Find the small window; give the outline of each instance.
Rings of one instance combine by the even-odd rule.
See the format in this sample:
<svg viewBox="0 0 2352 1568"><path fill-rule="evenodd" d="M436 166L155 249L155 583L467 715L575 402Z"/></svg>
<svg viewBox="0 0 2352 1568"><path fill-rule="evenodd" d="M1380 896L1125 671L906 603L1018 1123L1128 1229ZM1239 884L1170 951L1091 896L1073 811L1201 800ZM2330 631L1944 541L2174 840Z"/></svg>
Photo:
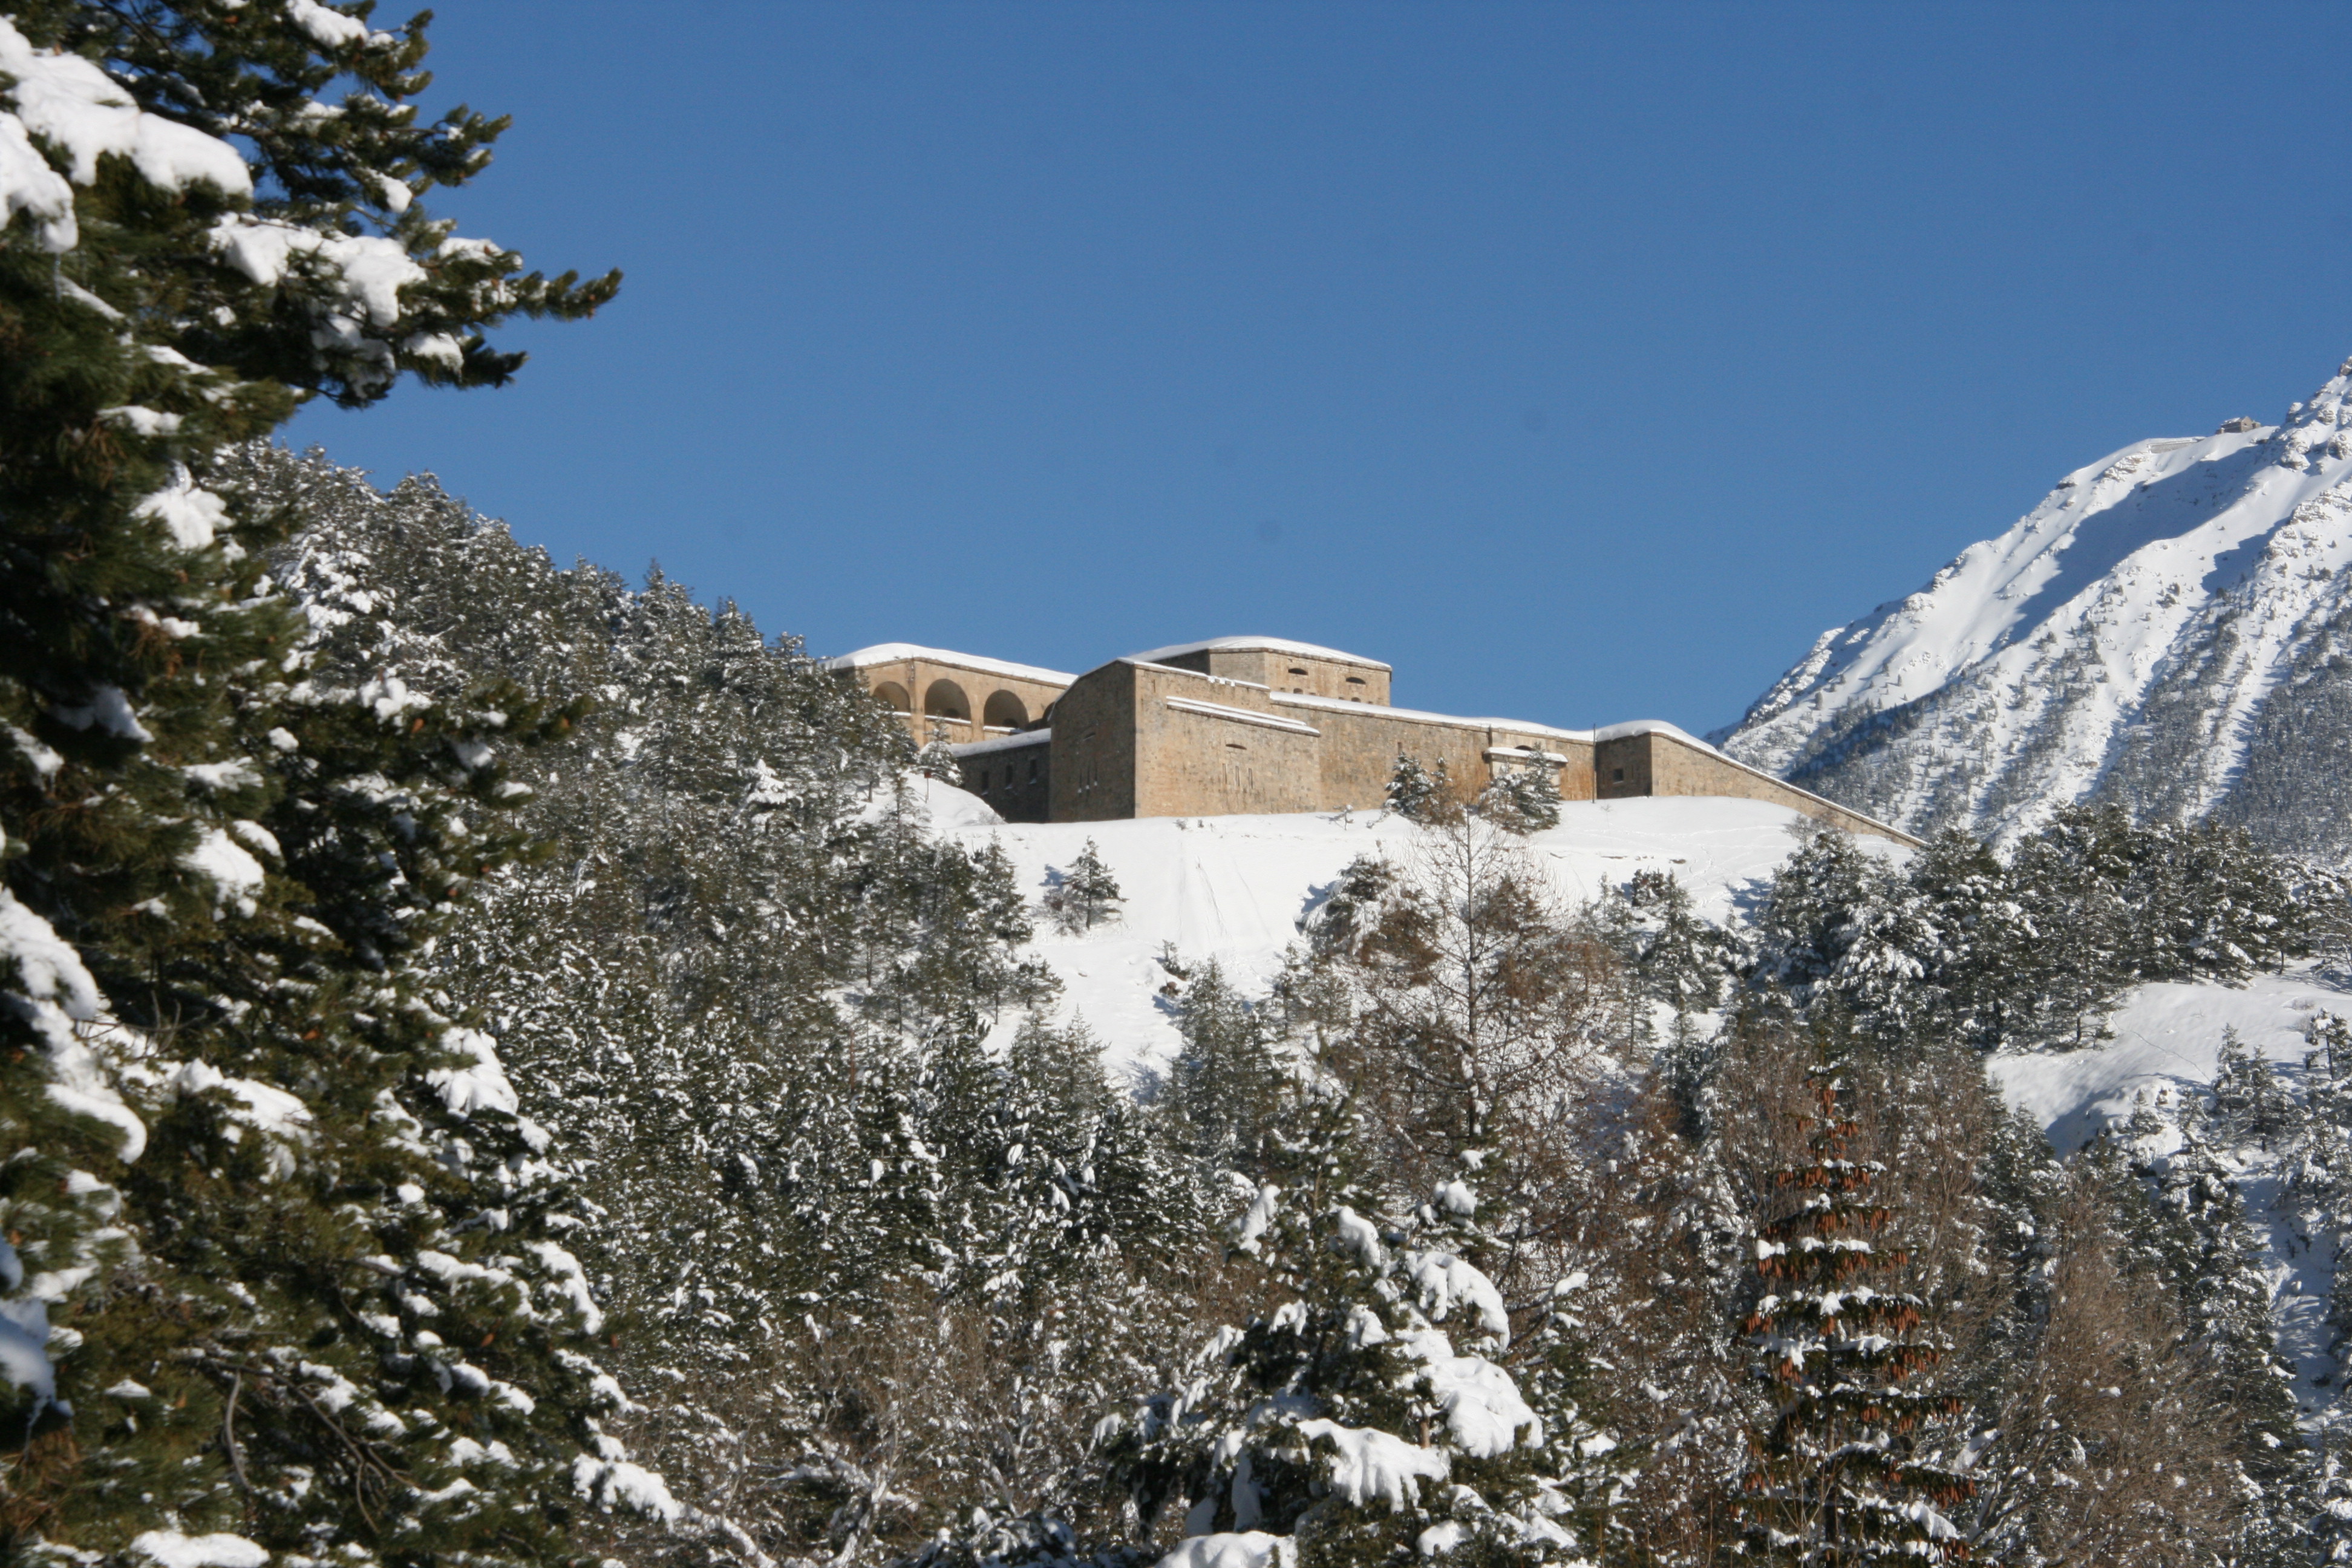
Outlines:
<svg viewBox="0 0 2352 1568"><path fill-rule="evenodd" d="M1345 684L1362 686L1367 684L1363 678L1352 677L1345 677Z"/></svg>
<svg viewBox="0 0 2352 1568"><path fill-rule="evenodd" d="M1620 784L1623 783L1625 778L1625 770L1621 767L1613 770L1612 782Z"/></svg>
<svg viewBox="0 0 2352 1568"><path fill-rule="evenodd" d="M1309 671L1304 668L1293 667L1286 669L1289 675L1301 677L1308 675Z"/></svg>

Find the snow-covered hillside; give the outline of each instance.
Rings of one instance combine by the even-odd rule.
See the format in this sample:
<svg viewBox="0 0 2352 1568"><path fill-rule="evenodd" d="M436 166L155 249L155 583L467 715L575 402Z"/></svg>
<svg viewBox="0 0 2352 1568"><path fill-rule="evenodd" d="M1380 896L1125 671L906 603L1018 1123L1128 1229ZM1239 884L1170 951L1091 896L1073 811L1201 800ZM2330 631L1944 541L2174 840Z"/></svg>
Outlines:
<svg viewBox="0 0 2352 1568"><path fill-rule="evenodd" d="M2009 1102L2030 1112L2061 1152L2071 1152L2105 1130L2127 1136L2134 1113L2145 1107L2161 1125L2136 1140L2140 1154L2162 1157L2181 1146L2176 1121L2185 1103L2206 1103L2228 1030L2299 1090L2304 1085L2313 1018L2320 1013L2352 1014L2346 975L2300 965L2285 973L2258 976L2243 987L2164 984L2139 986L2109 1020L2110 1040L2088 1050L1996 1057L1989 1069ZM2334 1426L2343 1419L2341 1367L2331 1354L2327 1306L2342 1260L2319 1223L2314 1195L2289 1184L2289 1151L2263 1140L2248 1140L2215 1149L2221 1169L2241 1194L2260 1250L2281 1352L2294 1371L2292 1391L2305 1427Z"/></svg>
<svg viewBox="0 0 2352 1568"><path fill-rule="evenodd" d="M1126 900L1118 922L1071 937L1042 926L1035 948L1064 983L1063 1013L1083 1018L1101 1039L1113 1068L1130 1075L1156 1071L1178 1048L1174 1019L1159 994L1170 976L1157 960L1170 943L1187 964L1214 959L1245 989L1262 991L1277 971L1303 918L1352 859L1365 852L1407 857L1415 828L1391 815L1370 812L1150 819L1045 825L1003 824L977 797L933 784L929 797L934 826L970 844L1000 841L1033 901L1043 896L1054 869L1068 867L1091 839L1118 882ZM1792 849L1798 813L1764 803L1725 798L1647 798L1564 805L1560 826L1528 839L1538 862L1550 868L1559 897L1572 906L1595 898L1645 868L1669 869L1690 889L1698 913L1717 922L1731 919Z"/></svg>
<svg viewBox="0 0 2352 1568"><path fill-rule="evenodd" d="M2067 801L2115 799L2143 816L2216 816L2245 824L2277 847L2338 858L2352 851L2352 793L2342 782L2352 731L2352 674L2344 663L2352 615L2352 363L2273 427L2236 419L2209 437L2145 440L2063 478L2042 503L2000 537L1971 546L1917 593L1829 633L1733 727L1710 737L1734 756L1916 832L1959 825L2000 838L2030 828Z"/></svg>
<svg viewBox="0 0 2352 1568"><path fill-rule="evenodd" d="M1158 955L1171 943L1187 964L1215 958L1245 991L1264 992L1305 916L1351 858L1367 852L1409 857L1415 828L1387 814L1319 814L1041 825L1005 825L977 797L933 783L927 786L934 827L969 844L1000 842L1034 900L1092 839L1127 900L1117 921L1073 936L1041 928L1035 949L1064 983L1061 1015L1082 1017L1103 1043L1110 1067L1144 1088L1180 1044ZM2352 1016L2352 988L2344 973L2307 965L2234 988L2213 984L2150 984L2130 992L2108 1020L2108 1039L2084 1050L1996 1056L1989 1068L2009 1103L2028 1111L2063 1153L2127 1122L2144 1103L2163 1119L2211 1086L2227 1029L2293 1082L2301 1079L2310 1022L2320 1010ZM1742 920L1775 868L1795 848L1796 814L1764 803L1723 798L1658 798L1565 805L1560 826L1528 841L1567 902L1589 900L1645 868L1669 868L1690 889L1698 912L1718 922ZM2283 1352L2298 1370L2294 1391L2307 1425L2331 1420L2338 1392L2324 1313L2336 1268L2333 1251L2284 1189L2277 1152L2250 1144L2222 1152L2261 1237Z"/></svg>

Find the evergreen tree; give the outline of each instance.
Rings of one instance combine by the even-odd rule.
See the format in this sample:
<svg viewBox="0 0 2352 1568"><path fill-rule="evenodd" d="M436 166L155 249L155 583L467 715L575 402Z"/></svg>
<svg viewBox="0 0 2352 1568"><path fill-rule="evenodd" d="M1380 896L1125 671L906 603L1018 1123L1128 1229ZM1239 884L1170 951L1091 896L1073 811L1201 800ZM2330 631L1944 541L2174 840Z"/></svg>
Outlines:
<svg viewBox="0 0 2352 1568"><path fill-rule="evenodd" d="M1302 1110L1284 1182L1265 1183L1234 1232L1239 1247L1264 1263L1277 1307L1213 1336L1177 1389L1158 1395L1105 1430L1112 1477L1127 1490L1146 1530L1195 1563L1242 1552L1249 1562L1366 1564L1464 1551L1481 1560L1533 1563L1578 1558L1573 1504L1551 1472L1561 1448L1493 1355L1511 1342L1511 1321L1493 1282L1457 1255L1397 1245L1405 1238L1342 1200L1373 1201L1351 1179L1360 1118L1342 1095L1326 1094Z"/></svg>
<svg viewBox="0 0 2352 1568"><path fill-rule="evenodd" d="M1452 784L1444 760L1441 758L1433 770L1424 769L1417 759L1400 751L1392 768L1385 800L1387 809L1411 821L1433 822L1458 807L1453 799Z"/></svg>
<svg viewBox="0 0 2352 1568"><path fill-rule="evenodd" d="M935 737L921 747L915 759L915 767L927 777L937 779L951 786L961 787L963 784L962 771L948 743L942 739Z"/></svg>
<svg viewBox="0 0 2352 1568"><path fill-rule="evenodd" d="M1922 1026L1942 1011L1938 978L1945 949L1931 905L1905 877L1843 833L1815 829L1776 876L1760 919L1759 973L1786 988L1801 1005L1829 1002L1877 1038L1892 1039Z"/></svg>
<svg viewBox="0 0 2352 1568"><path fill-rule="evenodd" d="M2266 1150L2289 1132L2297 1112L2294 1099L2268 1061L2249 1049L2234 1026L2225 1026L2216 1057L2212 1091L2214 1129L2236 1140L2253 1140Z"/></svg>
<svg viewBox="0 0 2352 1568"><path fill-rule="evenodd" d="M1815 1075L1809 1161L1779 1173L1784 1211L1757 1226L1754 1247L1764 1294L1745 1321L1780 1388L1779 1409L1746 1482L1750 1552L1773 1561L1829 1564L1965 1558L1967 1548L1948 1514L1973 1493L1975 1481L1937 1456L1932 1438L1963 1409L1958 1397L1919 1385L1943 1354L1918 1295L1873 1285L1906 1261L1887 1228L1895 1216L1877 1185L1885 1167L1850 1156L1855 1132L1848 1085L1826 1063Z"/></svg>
<svg viewBox="0 0 2352 1568"><path fill-rule="evenodd" d="M1738 956L1735 941L1727 931L1696 915L1687 889L1673 872L1651 869L1638 872L1619 893L1618 901L1633 918L1623 948L1646 997L1671 1007L1679 1020L1722 1006Z"/></svg>
<svg viewBox="0 0 2352 1568"><path fill-rule="evenodd" d="M1049 915L1066 934L1092 930L1096 924L1116 918L1118 908L1124 900L1118 883L1091 837L1068 868L1062 869L1044 902Z"/></svg>
<svg viewBox="0 0 2352 1568"><path fill-rule="evenodd" d="M431 980L426 963L455 907L520 847L497 819L528 791L508 774L512 755L570 728L572 714L495 685L436 699L388 677L335 679L266 562L289 521L240 484L225 449L267 432L310 395L365 405L407 373L446 384L497 384L521 363L482 335L512 314L585 316L615 285L521 276L514 254L457 237L414 198L478 174L503 123L465 111L417 124L424 19L391 35L320 5L275 10L47 2L0 18L0 133L38 156L15 173L0 279L0 510L9 534L0 577L0 716L14 742L0 763L0 984L1 1119L16 1154L0 1190L16 1404L0 1552L47 1536L98 1552L213 1532L285 1551L523 1561L559 1554L565 1498L677 1506L599 1430L619 1394L584 1350L603 1314L565 1241L583 1223L561 1154L520 1110L493 1044Z"/></svg>
<svg viewBox="0 0 2352 1568"><path fill-rule="evenodd" d="M1526 834L1559 826L1560 802L1553 769L1539 763L1532 765L1508 768L1500 772L1475 803L1478 813L1507 830Z"/></svg>
<svg viewBox="0 0 2352 1568"><path fill-rule="evenodd" d="M1276 1121L1290 1089L1288 1076L1276 1058L1265 1019L1227 980L1221 966L1213 959L1202 966L1183 990L1176 1016L1183 1043L1170 1069L1166 1103L1192 1154L1211 1168L1256 1172L1262 1137Z"/></svg>

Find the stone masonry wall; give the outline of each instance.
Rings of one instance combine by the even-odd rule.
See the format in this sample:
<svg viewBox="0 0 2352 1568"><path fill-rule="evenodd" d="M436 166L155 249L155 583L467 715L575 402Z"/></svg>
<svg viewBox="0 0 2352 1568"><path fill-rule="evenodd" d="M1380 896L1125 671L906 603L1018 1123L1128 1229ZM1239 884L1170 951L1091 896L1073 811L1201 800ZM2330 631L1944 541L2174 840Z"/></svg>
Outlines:
<svg viewBox="0 0 2352 1568"><path fill-rule="evenodd" d="M1057 700L1054 711L1049 819L1057 822L1122 819L1143 815L1138 809L1136 666L1117 660L1081 676Z"/></svg>
<svg viewBox="0 0 2352 1568"><path fill-rule="evenodd" d="M1317 752L1321 738L1316 728L1291 716L1272 712L1264 686L1167 667L1136 663L1134 669L1136 816L1165 816L1311 811L1318 806Z"/></svg>
<svg viewBox="0 0 2352 1568"><path fill-rule="evenodd" d="M1355 702L1385 705L1391 700L1391 670L1370 661L1340 660L1276 649L1243 647L1205 649L1167 658L1165 665L1261 685L1276 694L1298 693Z"/></svg>
<svg viewBox="0 0 2352 1568"><path fill-rule="evenodd" d="M1885 837L1916 847L1918 840L1830 801L1750 769L1672 734L1653 731L1600 740L1595 747L1593 770L1600 800L1649 796L1725 796L1759 800L1786 807L1846 831Z"/></svg>
<svg viewBox="0 0 2352 1568"><path fill-rule="evenodd" d="M1034 730L980 745L957 748L957 758L964 776L964 787L982 799L1009 822L1041 823L1051 820L1051 730Z"/></svg>
<svg viewBox="0 0 2352 1568"><path fill-rule="evenodd" d="M1300 699L1277 691L1271 698L1275 710L1304 720L1323 731L1318 760L1319 809L1377 809L1383 804L1397 756L1409 754L1433 773L1441 761L1444 763L1455 799L1467 803L1491 782L1497 768L1486 755L1496 748L1517 748L1566 757L1566 765L1556 767L1555 779L1564 800L1592 798L1591 748L1587 743L1530 731L1513 730L1381 707Z"/></svg>

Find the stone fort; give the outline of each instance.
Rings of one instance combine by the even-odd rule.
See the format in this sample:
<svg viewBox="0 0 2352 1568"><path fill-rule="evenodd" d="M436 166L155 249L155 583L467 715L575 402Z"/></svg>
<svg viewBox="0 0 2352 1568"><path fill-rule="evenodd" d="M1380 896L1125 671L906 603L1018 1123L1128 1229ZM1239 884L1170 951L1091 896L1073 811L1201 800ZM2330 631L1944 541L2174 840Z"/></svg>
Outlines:
<svg viewBox="0 0 2352 1568"><path fill-rule="evenodd" d="M957 759L969 788L1011 822L1053 822L1379 808L1398 757L1408 754L1433 773L1442 761L1454 791L1467 801L1508 770L1549 769L1564 802L1658 796L1730 796L1768 801L1846 830L1916 844L1908 835L1736 761L1670 724L1650 721L1579 731L1511 720L1454 717L1391 706L1390 665L1280 637L1234 637L1149 650L1075 675L910 644L879 644L827 661L827 668L899 713L919 743L943 742Z"/></svg>

